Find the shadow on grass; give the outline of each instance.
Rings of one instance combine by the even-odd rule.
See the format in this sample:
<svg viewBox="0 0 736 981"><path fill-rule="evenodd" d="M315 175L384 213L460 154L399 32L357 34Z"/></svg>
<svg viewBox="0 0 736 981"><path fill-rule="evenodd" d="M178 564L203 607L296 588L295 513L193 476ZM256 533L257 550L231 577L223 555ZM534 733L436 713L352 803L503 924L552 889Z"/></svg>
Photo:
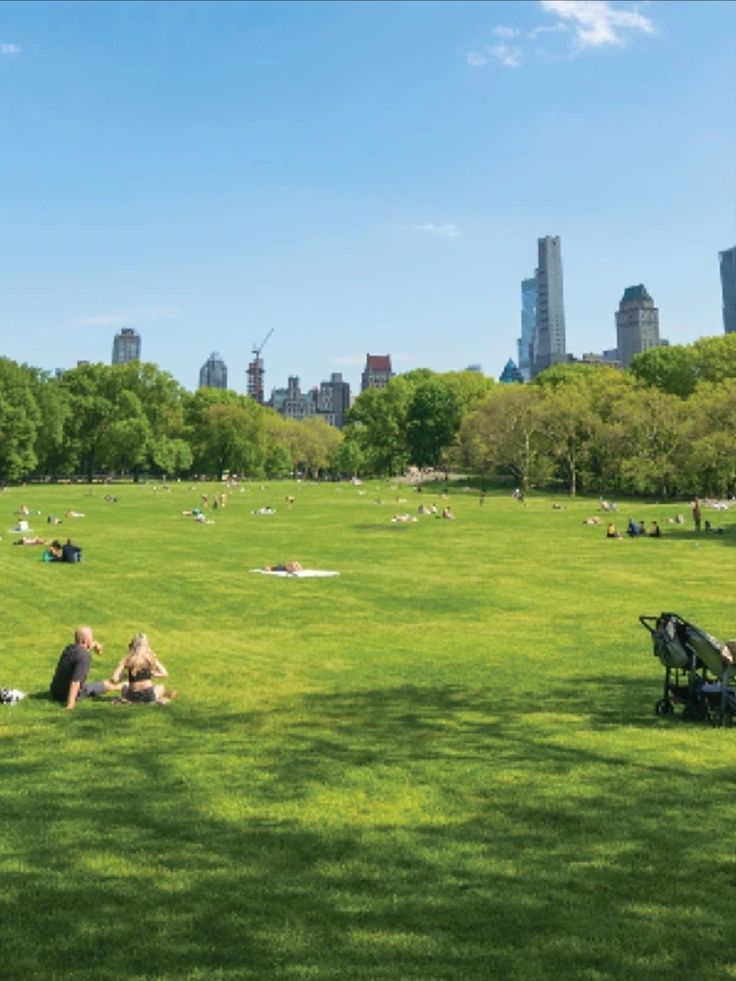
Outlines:
<svg viewBox="0 0 736 981"><path fill-rule="evenodd" d="M691 542L696 545L704 546L715 545L736 545L736 525L719 522L713 522L714 527L708 531L697 532L692 528L686 528L674 526L662 526L662 544L668 541ZM714 530L719 527L723 527L723 531Z"/></svg>
<svg viewBox="0 0 736 981"><path fill-rule="evenodd" d="M393 523L387 518L382 520L378 520L374 523L365 523L355 524L351 527L356 530L366 532L393 534L406 532L414 522Z"/></svg>
<svg viewBox="0 0 736 981"><path fill-rule="evenodd" d="M544 727L544 711L586 716L602 727L621 726L643 700L637 682L574 678L562 693L416 686L310 694L266 712L213 712L184 704L156 714L156 739L139 746L121 738L139 716L99 709L79 721L74 737L84 741L50 767L44 757L25 772L19 792L6 795L3 893L4 977L153 978L524 978L718 978L735 969L727 944L735 891L731 864L717 842L731 799L733 767L720 776L632 755L616 740L601 746L580 723L579 737L561 741L562 726ZM111 760L96 757L103 732L121 736L118 751ZM19 772L7 756L0 767L5 780Z"/></svg>

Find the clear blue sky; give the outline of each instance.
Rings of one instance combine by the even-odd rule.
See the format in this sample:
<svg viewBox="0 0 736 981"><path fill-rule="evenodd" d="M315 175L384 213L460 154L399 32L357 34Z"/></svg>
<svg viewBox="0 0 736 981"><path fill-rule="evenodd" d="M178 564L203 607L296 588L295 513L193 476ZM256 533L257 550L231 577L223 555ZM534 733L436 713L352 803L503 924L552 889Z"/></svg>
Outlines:
<svg viewBox="0 0 736 981"><path fill-rule="evenodd" d="M143 353L192 390L208 354L216 349L228 364L231 387L244 392L250 348L274 328L265 351L267 391L297 373L305 390L339 370L356 389L366 353L391 354L397 372L421 366L448 371L479 362L488 375L498 375L519 335L520 281L534 270L538 236L562 236L568 349L576 354L615 346L614 312L626 286L644 282L660 309L662 335L679 344L722 331L717 252L736 244L736 4L730 0L640 3L545 0L541 2L281 3L24 3L0 4L0 187L3 191L0 248L0 354L51 370L84 359L109 362L115 329L129 325L142 333Z"/></svg>

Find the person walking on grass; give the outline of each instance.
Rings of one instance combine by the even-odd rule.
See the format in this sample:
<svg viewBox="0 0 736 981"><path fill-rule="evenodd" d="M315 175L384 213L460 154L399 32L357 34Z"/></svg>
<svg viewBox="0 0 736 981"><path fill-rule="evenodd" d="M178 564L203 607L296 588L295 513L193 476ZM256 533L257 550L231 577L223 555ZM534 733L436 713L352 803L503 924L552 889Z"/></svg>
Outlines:
<svg viewBox="0 0 736 981"><path fill-rule="evenodd" d="M65 703L66 710L73 710L78 700L102 695L115 687L107 681L87 682L87 677L90 669L92 652L102 654L102 646L94 637L92 628L88 626L79 626L75 631L73 643L64 648L58 662L50 687L50 693L53 700Z"/></svg>

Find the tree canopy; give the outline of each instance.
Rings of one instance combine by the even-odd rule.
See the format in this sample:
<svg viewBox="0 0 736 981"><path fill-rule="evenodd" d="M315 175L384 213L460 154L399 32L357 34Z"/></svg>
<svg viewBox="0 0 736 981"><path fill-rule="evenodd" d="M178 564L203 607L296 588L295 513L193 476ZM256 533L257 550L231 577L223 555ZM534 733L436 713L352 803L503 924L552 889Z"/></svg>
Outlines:
<svg viewBox="0 0 736 981"><path fill-rule="evenodd" d="M316 417L294 422L234 391L202 388L191 394L152 363L83 365L56 377L0 357L0 480L14 481L37 475L51 477L108 473L136 476L146 473L171 475L236 473L245 477L284 476L291 473L398 474L411 465L422 468L460 466L476 474L511 478L525 489L534 486L567 488L572 495L580 492L656 494L733 494L736 489L736 335L702 338L693 344L652 349L633 358L630 372L583 364L555 365L527 384L499 384L474 371L439 373L423 368L393 378L385 388L362 391L349 411L343 432Z"/></svg>

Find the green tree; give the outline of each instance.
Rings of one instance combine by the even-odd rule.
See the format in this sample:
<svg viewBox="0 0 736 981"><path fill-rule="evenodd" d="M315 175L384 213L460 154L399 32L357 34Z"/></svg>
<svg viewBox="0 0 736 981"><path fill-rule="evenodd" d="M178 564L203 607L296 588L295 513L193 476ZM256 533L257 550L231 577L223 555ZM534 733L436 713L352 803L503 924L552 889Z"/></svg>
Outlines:
<svg viewBox="0 0 736 981"><path fill-rule="evenodd" d="M69 453L65 438L67 424L71 410L67 392L59 383L57 379L38 369L32 369L32 391L41 416L36 437L35 450L37 457L37 472L53 477L69 471Z"/></svg>
<svg viewBox="0 0 736 981"><path fill-rule="evenodd" d="M115 413L106 430L104 442L100 449L99 463L105 470L125 474L132 472L138 474L148 458L151 440L151 426L144 412L140 399L134 391L123 387L114 392ZM121 380L116 378L113 388L117 388Z"/></svg>
<svg viewBox="0 0 736 981"><path fill-rule="evenodd" d="M117 379L119 390L133 393L137 398L143 413L149 423L151 435L155 438L165 435L170 437L181 436L184 420L184 406L185 392L172 376L151 363L135 361L111 367Z"/></svg>
<svg viewBox="0 0 736 981"><path fill-rule="evenodd" d="M208 413L215 406L237 406L241 398L234 391L209 388L202 388L186 395L183 400L184 422L184 437L190 445L193 457L192 466L197 473L213 473L217 471L217 462L213 461L209 444L211 436L211 421Z"/></svg>
<svg viewBox="0 0 736 981"><path fill-rule="evenodd" d="M257 476L262 475L267 452L265 428L262 422L262 408L251 399L241 398L232 403L213 403L206 411L202 427L203 443L200 448L198 462L199 470L219 477L225 470L245 476Z"/></svg>
<svg viewBox="0 0 736 981"><path fill-rule="evenodd" d="M488 377L477 371L449 371L438 376L454 396L462 416L489 394L497 384L494 379Z"/></svg>
<svg viewBox="0 0 736 981"><path fill-rule="evenodd" d="M267 451L264 466L266 475L271 478L281 478L286 477L292 474L294 468L291 453L287 446L278 443L270 445Z"/></svg>
<svg viewBox="0 0 736 981"><path fill-rule="evenodd" d="M287 428L289 448L295 469L315 477L330 469L343 438L343 434L320 417L315 416L300 420L291 420Z"/></svg>
<svg viewBox="0 0 736 981"><path fill-rule="evenodd" d="M712 337L701 338L692 345L692 352L695 364L695 370L699 382L706 382L719 383L728 379L736 378L736 334L731 333Z"/></svg>
<svg viewBox="0 0 736 981"><path fill-rule="evenodd" d="M582 383L594 381L601 372L613 370L604 366L585 363L560 363L547 368L534 378L533 383L546 389L555 389L562 385L568 385L573 382Z"/></svg>
<svg viewBox="0 0 736 981"><path fill-rule="evenodd" d="M41 422L41 413L33 393L33 375L29 369L5 358L0 358L0 478L4 480L18 480L30 474L35 468L38 460L34 447L39 426Z"/></svg>
<svg viewBox="0 0 736 981"><path fill-rule="evenodd" d="M573 375L567 381L543 388L543 398L540 404L540 412L551 454L558 464L571 496L576 496L583 473L587 473L589 456L598 421L591 404L590 389L586 378Z"/></svg>
<svg viewBox="0 0 736 981"><path fill-rule="evenodd" d="M339 448L334 461L334 466L337 472L344 475L357 476L363 471L365 464L363 452L358 441L354 436L348 435L343 440Z"/></svg>
<svg viewBox="0 0 736 981"><path fill-rule="evenodd" d="M441 379L435 377L420 383L415 389L408 407L406 422L406 441L410 456L410 462L419 467L436 467L440 464L443 454L455 440L460 423L460 409L453 393Z"/></svg>
<svg viewBox="0 0 736 981"><path fill-rule="evenodd" d="M552 461L548 453L544 418L541 409L543 394L539 387L531 385L499 385L464 418L460 431L460 443L463 461L478 473L489 475L496 470L511 473L525 491L534 483L542 483L549 479L552 469Z"/></svg>
<svg viewBox="0 0 736 981"><path fill-rule="evenodd" d="M126 388L126 374L118 369L126 366L112 366L101 364L90 364L66 371L60 381L70 410L66 421L64 438L67 449L67 464L73 470L80 470L90 478L94 473L107 467L115 469L120 460L127 466L136 466L145 455L146 446L139 455L139 447L131 445L137 437L148 438L140 400ZM132 424L126 427L126 420Z"/></svg>
<svg viewBox="0 0 736 981"><path fill-rule="evenodd" d="M633 357L629 369L634 377L664 392L686 398L694 391L697 380L696 359L692 347L679 345L652 348Z"/></svg>
<svg viewBox="0 0 736 981"><path fill-rule="evenodd" d="M193 461L193 455L191 447L187 441L181 438L171 438L164 435L152 439L150 451L153 465L163 476L182 475L190 471Z"/></svg>
<svg viewBox="0 0 736 981"><path fill-rule="evenodd" d="M736 491L736 378L729 378L717 385L702 381L687 403L687 451L684 455L684 467L687 489L692 493L702 495L709 494L724 497Z"/></svg>
<svg viewBox="0 0 736 981"><path fill-rule="evenodd" d="M687 405L681 398L652 387L641 387L632 390L617 406L613 417L604 434L609 453L618 465L619 485L622 490L668 497L679 487L683 478L683 461L688 449L687 432Z"/></svg>
<svg viewBox="0 0 736 981"><path fill-rule="evenodd" d="M407 412L414 389L414 385L398 375L383 389L368 389L362 392L349 412L346 427L346 435L357 440L365 459L366 469L374 473L396 474L404 470L408 463L409 455L406 439Z"/></svg>

